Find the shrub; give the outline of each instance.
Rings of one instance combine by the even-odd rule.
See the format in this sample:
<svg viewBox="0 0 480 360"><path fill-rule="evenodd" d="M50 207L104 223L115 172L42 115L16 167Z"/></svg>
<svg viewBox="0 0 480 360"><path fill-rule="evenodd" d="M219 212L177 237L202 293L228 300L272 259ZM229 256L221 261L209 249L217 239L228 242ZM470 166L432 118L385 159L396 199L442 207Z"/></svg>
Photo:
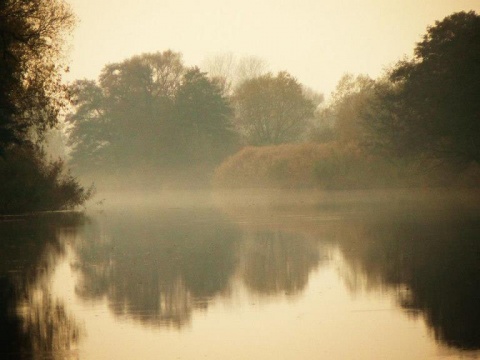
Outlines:
<svg viewBox="0 0 480 360"><path fill-rule="evenodd" d="M62 161L47 161L44 154L32 148L11 148L0 161L0 214L14 214L30 212L61 210L69 210L84 203L93 193L93 187L86 189L81 186L73 176L66 172Z"/></svg>
<svg viewBox="0 0 480 360"><path fill-rule="evenodd" d="M414 176L414 170L367 154L357 145L350 143L329 142L321 144L315 143L289 144L261 147L246 147L226 160L216 169L214 177L214 185L218 187L231 188L253 188L258 187L293 188L350 189L355 189L399 187L414 185L419 183L419 178Z"/></svg>
<svg viewBox="0 0 480 360"><path fill-rule="evenodd" d="M275 146L255 147L247 147L241 150L236 154L230 157L216 169L214 177L214 185L222 187L279 187L284 188L311 187L316 185L316 179L313 169L316 161L330 157L332 150L328 144L318 144L308 143L306 144L284 144Z"/></svg>

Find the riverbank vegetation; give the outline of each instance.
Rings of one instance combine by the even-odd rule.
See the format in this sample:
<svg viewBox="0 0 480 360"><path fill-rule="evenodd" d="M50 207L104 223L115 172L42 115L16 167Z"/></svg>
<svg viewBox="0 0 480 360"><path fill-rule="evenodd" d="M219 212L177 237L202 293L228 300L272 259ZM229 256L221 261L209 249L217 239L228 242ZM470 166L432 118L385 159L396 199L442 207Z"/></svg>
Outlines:
<svg viewBox="0 0 480 360"><path fill-rule="evenodd" d="M313 187L327 189L341 189L387 187L433 187L440 186L477 187L480 183L480 104L477 99L480 92L480 17L473 12L461 12L449 16L428 29L421 42L416 45L413 59L400 61L377 80L364 76L345 75L340 81L328 104L317 109L313 124L306 136L309 142L271 147L245 148L225 161L216 171L214 182L220 187L285 187L290 188Z"/></svg>
<svg viewBox="0 0 480 360"><path fill-rule="evenodd" d="M93 189L85 190L78 182L65 168L64 163L60 160L48 161L43 152L37 149L23 146L10 149L6 152L4 157L0 159L0 192L2 201L0 203L0 214L12 214L37 212L41 211L64 210L72 209L82 204L91 196Z"/></svg>
<svg viewBox="0 0 480 360"><path fill-rule="evenodd" d="M104 67L97 81L82 80L69 87L75 104L74 110L68 117L70 128L71 164L77 173L90 176L101 175L109 185L154 187L207 185L211 182L221 188L258 187L343 189L455 186L478 186L480 178L479 158L480 140L479 114L480 74L478 55L480 48L480 17L473 12L459 12L451 15L427 29L422 41L416 44L413 58L401 61L376 80L364 75L344 75L328 102L323 102L323 95L304 87L288 72L268 73L266 64L255 58L236 60L231 56L212 58L205 66L210 73L184 65L181 53L168 51L138 55Z"/></svg>
<svg viewBox="0 0 480 360"><path fill-rule="evenodd" d="M259 66L241 66L242 80L232 91L231 80L221 76L212 76L195 66L190 68L184 64L181 53L169 51L143 54L104 67L97 81L81 80L74 82L69 89L75 105L74 110L66 119L70 127L71 165L79 175L94 178L100 174L100 181L110 188L114 183L117 187L142 186L153 187L178 186L208 186L215 168L227 158L247 144L258 145L280 144L289 141L300 141L312 117L315 104L313 98L295 78L286 72L276 74L262 73ZM250 59L247 64L258 64Z"/></svg>
<svg viewBox="0 0 480 360"><path fill-rule="evenodd" d="M62 162L49 159L43 150L43 141L48 130L56 126L68 104L64 86L61 81L61 74L64 68L62 61L63 51L63 40L74 24L74 17L67 5L62 0L5 0L0 5L0 213L12 213L69 209L81 204L90 196L92 190L86 190L69 174Z"/></svg>
<svg viewBox="0 0 480 360"><path fill-rule="evenodd" d="M2 92L21 95L2 95L2 152L6 153L22 144L30 145L30 153L38 157L39 173L49 174L50 169L62 167L59 162L48 164L38 145L46 129L57 123L67 98L71 100L64 133L68 140L65 157L75 174L100 184L100 189L200 187L243 188L248 187L348 189L456 186L477 187L480 182L480 106L477 100L480 93L480 17L474 12L458 12L430 26L423 38L414 48L414 57L400 61L375 80L365 75L345 75L326 103L322 94L306 87L286 71L268 72L265 63L254 57L237 60L231 57L217 57L205 62L204 69L184 64L181 53L170 50L136 55L122 61L105 65L97 80L77 80L65 88L59 81L58 48L40 48L46 55L16 70L2 73L6 84L18 92ZM62 178L57 170L56 191L65 191L67 182L73 189L71 200L60 201L53 207L66 208L83 201L90 195L69 174ZM50 37L56 39L71 26L70 13L58 3L53 4L63 11L60 24ZM14 76L29 77L36 70L44 81L23 89ZM31 99L25 103L18 100Z"/></svg>
<svg viewBox="0 0 480 360"><path fill-rule="evenodd" d="M305 189L309 188L329 190L356 189L372 189L428 187L477 187L480 180L480 167L473 165L459 173L456 166L448 167L447 166L424 168L425 162L416 162L408 163L401 160L393 161L367 152L357 145L332 142L320 144L309 142L300 144L285 144L276 146L260 147L246 147L226 160L216 169L213 179L213 185L218 188L262 188Z"/></svg>

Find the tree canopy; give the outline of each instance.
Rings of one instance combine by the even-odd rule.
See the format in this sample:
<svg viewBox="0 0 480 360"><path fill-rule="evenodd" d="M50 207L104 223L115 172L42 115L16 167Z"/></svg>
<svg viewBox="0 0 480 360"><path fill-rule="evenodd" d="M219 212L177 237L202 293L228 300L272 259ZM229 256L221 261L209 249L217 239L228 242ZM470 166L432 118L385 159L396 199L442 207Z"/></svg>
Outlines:
<svg viewBox="0 0 480 360"><path fill-rule="evenodd" d="M221 157L228 153L235 140L235 136L231 122L233 111L225 97L223 97L221 85L207 78L206 73L201 72L198 68L192 68L185 73L183 81L176 96L175 105L174 121L177 129L176 138L180 137L176 143L181 146L186 160L203 162L207 159L214 162L218 161Z"/></svg>
<svg viewBox="0 0 480 360"><path fill-rule="evenodd" d="M343 143L351 142L361 144L364 140L364 117L365 111L369 108L374 92L375 81L366 75L359 75L345 74L340 80L328 104L320 109L316 114L316 124L310 131L309 138L316 142L328 142L333 140L337 140Z"/></svg>
<svg viewBox="0 0 480 360"><path fill-rule="evenodd" d="M265 61L255 56L247 56L239 58L235 57L232 53L224 53L215 55L204 60L201 68L207 72L209 77L216 80L222 87L224 94L231 96L237 86L246 80L261 76L267 73L267 69L268 67Z"/></svg>
<svg viewBox="0 0 480 360"><path fill-rule="evenodd" d="M61 113L68 103L64 85L61 82L61 74L65 69L62 61L64 37L73 26L74 18L68 6L61 0L2 0L0 4L0 200L0 213L16 213L49 210L70 209L83 203L92 193L92 189L86 190L66 171L62 161L48 161L41 147L46 131L59 123Z"/></svg>
<svg viewBox="0 0 480 360"><path fill-rule="evenodd" d="M340 81L328 104L320 109L323 96L310 89L306 88L287 72L265 73L263 63L254 57L238 61L231 55L218 56L205 63L211 74L184 65L180 54L171 51L136 56L104 67L98 81L78 81L71 88L77 106L69 119L72 125L73 162L80 168L130 168L142 165L166 169L194 166L204 163L217 164L235 148L236 136L241 139L239 144L256 146L273 145L311 140L330 144L332 158L345 151L347 161L361 155L371 168L382 166L391 170L392 178L408 170L442 168L439 164L453 165L437 171L437 178L445 177L446 169L452 174L458 171L458 165L471 169L480 164L480 42L480 18L475 12L459 12L451 15L429 27L421 41L416 44L413 57L399 62L376 81L364 75L346 75ZM326 160L322 159L317 167L321 169Z"/></svg>
<svg viewBox="0 0 480 360"><path fill-rule="evenodd" d="M473 12L459 12L451 15L429 27L421 42L416 45L413 59L398 63L390 73L390 83L379 84L377 91L381 100L377 107L382 109L383 115L372 117L370 125L376 134L376 143L389 148L395 153L402 156L424 156L443 162L459 164L480 163L480 16Z"/></svg>
<svg viewBox="0 0 480 360"><path fill-rule="evenodd" d="M236 124L248 144L255 145L265 145L285 143L299 140L307 125L307 121L313 117L314 107L313 101L306 97L300 83L286 72L280 72L275 76L269 74L247 80L238 86L234 95L234 100L236 111Z"/></svg>
<svg viewBox="0 0 480 360"><path fill-rule="evenodd" d="M72 125L70 140L73 146L72 161L81 171L123 169L131 169L143 165L155 168L185 167L195 164L215 163L227 152L234 139L231 129L231 109L227 100L222 94L221 86L208 77L197 68L188 68L184 66L180 54L169 51L161 53L145 54L133 57L122 62L107 65L103 69L98 82L85 80L75 82L71 88L72 96L76 104L75 110L67 119Z"/></svg>
<svg viewBox="0 0 480 360"><path fill-rule="evenodd" d="M66 103L60 76L64 66L61 61L63 41L63 37L73 26L74 18L68 6L62 0L5 0L0 3L0 155L10 144L18 144L34 140L31 135L36 134L39 139L48 127L55 125L58 120L58 114Z"/></svg>

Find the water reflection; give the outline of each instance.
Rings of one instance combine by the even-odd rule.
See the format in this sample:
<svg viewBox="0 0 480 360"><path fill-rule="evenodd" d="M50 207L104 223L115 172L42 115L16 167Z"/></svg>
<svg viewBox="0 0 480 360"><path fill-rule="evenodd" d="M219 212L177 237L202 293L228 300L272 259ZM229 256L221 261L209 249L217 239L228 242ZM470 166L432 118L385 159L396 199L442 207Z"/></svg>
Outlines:
<svg viewBox="0 0 480 360"><path fill-rule="evenodd" d="M59 359L98 358L98 342L92 341L95 331L116 333L127 327L125 338L130 338L135 330L139 338L153 334L152 342L164 347L173 342L180 346L195 337L199 328L249 345L257 334L243 334L241 329L251 329L251 322L261 317L262 336L277 344L294 335L303 344L319 334L332 343L341 343L336 326L345 326L356 337L348 343L369 342L364 333L355 333L368 321L379 325L379 319L398 319L385 327L389 343L402 344L418 341L438 349L436 342L448 345L455 356L459 349L480 350L480 212L477 207L424 201L371 201L365 198L361 201L326 201L311 205L244 207L166 209L134 207L94 215L85 221L53 217L0 223L0 358L16 359L47 358ZM412 324L425 323L431 331L432 339L406 338L405 333L418 330L407 320L411 317L420 320ZM52 290L52 278L74 283L70 293L74 300ZM387 312L351 313L357 309L373 304L390 306L390 299L394 299L395 307ZM358 304L344 297L368 294L376 301ZM266 336L271 326L278 328L278 319L290 324L270 337ZM315 359L325 349L321 344L309 354ZM66 275L59 276L59 264L66 264ZM197 324L187 331L183 331L188 324ZM207 341L201 334L195 341ZM399 355L393 349L384 352ZM108 312L100 311L106 303ZM110 338L113 345L119 338ZM268 299L260 304L256 299Z"/></svg>
<svg viewBox="0 0 480 360"><path fill-rule="evenodd" d="M350 226L356 228L353 232L344 227L340 228L340 243L344 254L352 270L351 274L365 274L370 287L375 288L388 286L397 289L398 303L411 314L421 313L432 330L436 339L446 344L465 349L480 349L480 214L476 211L467 211L457 208L436 208L419 206L397 209L378 209L376 216L363 217L354 220Z"/></svg>
<svg viewBox="0 0 480 360"><path fill-rule="evenodd" d="M248 288L253 292L266 295L276 295L280 294L293 295L300 293L307 286L309 275L312 270L316 268L320 260L318 241L307 238L299 234L284 232L279 230L273 231L259 230L257 231L249 232L241 246L241 262L242 276Z"/></svg>
<svg viewBox="0 0 480 360"><path fill-rule="evenodd" d="M77 287L77 293L85 299L97 299L107 296L110 307L116 315L129 317L140 321L144 324L182 326L189 321L193 309L206 308L213 297L228 291L229 280L235 270L236 256L234 248L239 236L239 231L211 212L172 211L168 212L133 212L112 214L102 219L94 220L84 228L83 243L79 245L79 259L77 267L81 275L81 280Z"/></svg>
<svg viewBox="0 0 480 360"><path fill-rule="evenodd" d="M376 293L393 290L398 303L405 311L407 316L417 317L422 315L437 341L460 349L473 350L480 349L480 210L477 203L461 199L408 196L384 200L363 198L359 201L339 201L335 199L304 207L275 206L253 214L252 209L226 208L230 217L247 228L254 226L257 231L263 231L259 241L269 233L270 238L289 231L298 234L286 241L284 254L295 260L293 264L299 268L316 263L315 251L306 251L301 253L303 257L295 259L298 244L294 237L313 238L318 240L325 246L339 249L345 264L337 269L351 293L366 292ZM259 281L264 290L281 288L274 276L269 276L270 269L252 265L252 278L248 283L253 290ZM248 254L245 261L253 263L260 257L278 257L268 250L269 241L264 242L264 252ZM284 266L294 269L285 262L280 265L272 263L277 272Z"/></svg>
<svg viewBox="0 0 480 360"><path fill-rule="evenodd" d="M107 298L110 308L116 315L138 320L145 324L180 327L189 323L193 310L206 309L216 297L229 298L232 286L238 286L237 281L244 283L250 291L265 295L293 295L302 291L307 284L309 275L320 261L318 242L300 235L277 231L243 231L219 212L212 210L198 209L194 211L182 210L112 213L101 219L92 220L84 229L82 244L78 244L78 261L76 268L81 276L77 288L77 294L87 300Z"/></svg>
<svg viewBox="0 0 480 360"><path fill-rule="evenodd" d="M73 315L68 312L63 301L52 294L50 286L50 279L56 265L65 252L61 240L71 239L73 230L80 220L79 216L71 215L55 215L32 218L19 218L0 221L0 357L11 359L72 359L77 358L75 350L80 334L80 329Z"/></svg>

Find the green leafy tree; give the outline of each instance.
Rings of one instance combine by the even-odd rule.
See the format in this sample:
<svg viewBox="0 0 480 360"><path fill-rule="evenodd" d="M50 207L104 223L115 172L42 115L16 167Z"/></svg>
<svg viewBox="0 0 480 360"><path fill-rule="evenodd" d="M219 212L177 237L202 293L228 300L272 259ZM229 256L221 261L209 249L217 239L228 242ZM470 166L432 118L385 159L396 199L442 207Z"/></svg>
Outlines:
<svg viewBox="0 0 480 360"><path fill-rule="evenodd" d="M73 148L71 163L84 172L94 171L100 168L107 170L143 165L158 164L164 151L164 144L169 138L166 130L173 112L175 97L185 71L180 54L169 51L135 56L120 63L109 64L104 67L98 81L76 81L70 89L75 102L75 111L68 116L68 120L71 125L70 143Z"/></svg>
<svg viewBox="0 0 480 360"><path fill-rule="evenodd" d="M244 81L236 90L234 96L236 115L236 124L248 144L257 145L264 145L285 143L299 140L304 132L308 121L313 117L314 103L305 96L301 84L294 78L286 72L280 72L275 76L269 74Z"/></svg>
<svg viewBox="0 0 480 360"><path fill-rule="evenodd" d="M186 72L185 76L176 96L174 121L177 128L176 134L181 137L177 143L177 154L183 154L187 161L216 163L233 149L235 142L235 134L232 127L232 110L227 99L222 94L222 85L207 78L206 73L202 73L198 68L192 68Z"/></svg>
<svg viewBox="0 0 480 360"><path fill-rule="evenodd" d="M181 54L170 51L166 51L162 53L145 54L133 57L118 64L112 64L105 66L100 76L99 82L105 97L104 108L112 138L109 145L109 155L106 160L120 167L130 167L138 165L150 166L155 165L162 161L162 155L165 151L164 144L171 135L165 131L172 115L176 93L180 87L185 68L182 63Z"/></svg>
<svg viewBox="0 0 480 360"><path fill-rule="evenodd" d="M233 135L231 123L231 109L228 101L222 94L222 88L216 81L210 79L196 68L189 69L183 66L180 54L169 51L161 53L139 55L122 62L105 66L98 81L78 81L70 88L76 104L75 111L67 118L72 126L70 141L73 148L72 155L72 163L82 172L95 172L99 170L110 172L137 169L162 169L185 168L216 163L230 151L235 139Z"/></svg>
<svg viewBox="0 0 480 360"><path fill-rule="evenodd" d="M73 160L73 165L82 168L94 166L104 166L104 159L109 155L107 150L112 140L112 131L109 129L110 125L104 107L105 100L102 90L94 81L86 80L79 80L70 85L70 90L72 101L76 108L75 114L70 114L67 118L67 123L73 123L74 126L69 135L69 143L73 146L71 154Z"/></svg>
<svg viewBox="0 0 480 360"><path fill-rule="evenodd" d="M391 84L382 84L377 90L381 100L378 107L381 116L371 118L371 126L375 135L375 143L397 155L407 157L423 156L444 163L465 165L473 162L479 164L480 157L480 16L473 12L459 12L451 15L429 27L421 42L416 45L414 59L400 62L390 73Z"/></svg>

